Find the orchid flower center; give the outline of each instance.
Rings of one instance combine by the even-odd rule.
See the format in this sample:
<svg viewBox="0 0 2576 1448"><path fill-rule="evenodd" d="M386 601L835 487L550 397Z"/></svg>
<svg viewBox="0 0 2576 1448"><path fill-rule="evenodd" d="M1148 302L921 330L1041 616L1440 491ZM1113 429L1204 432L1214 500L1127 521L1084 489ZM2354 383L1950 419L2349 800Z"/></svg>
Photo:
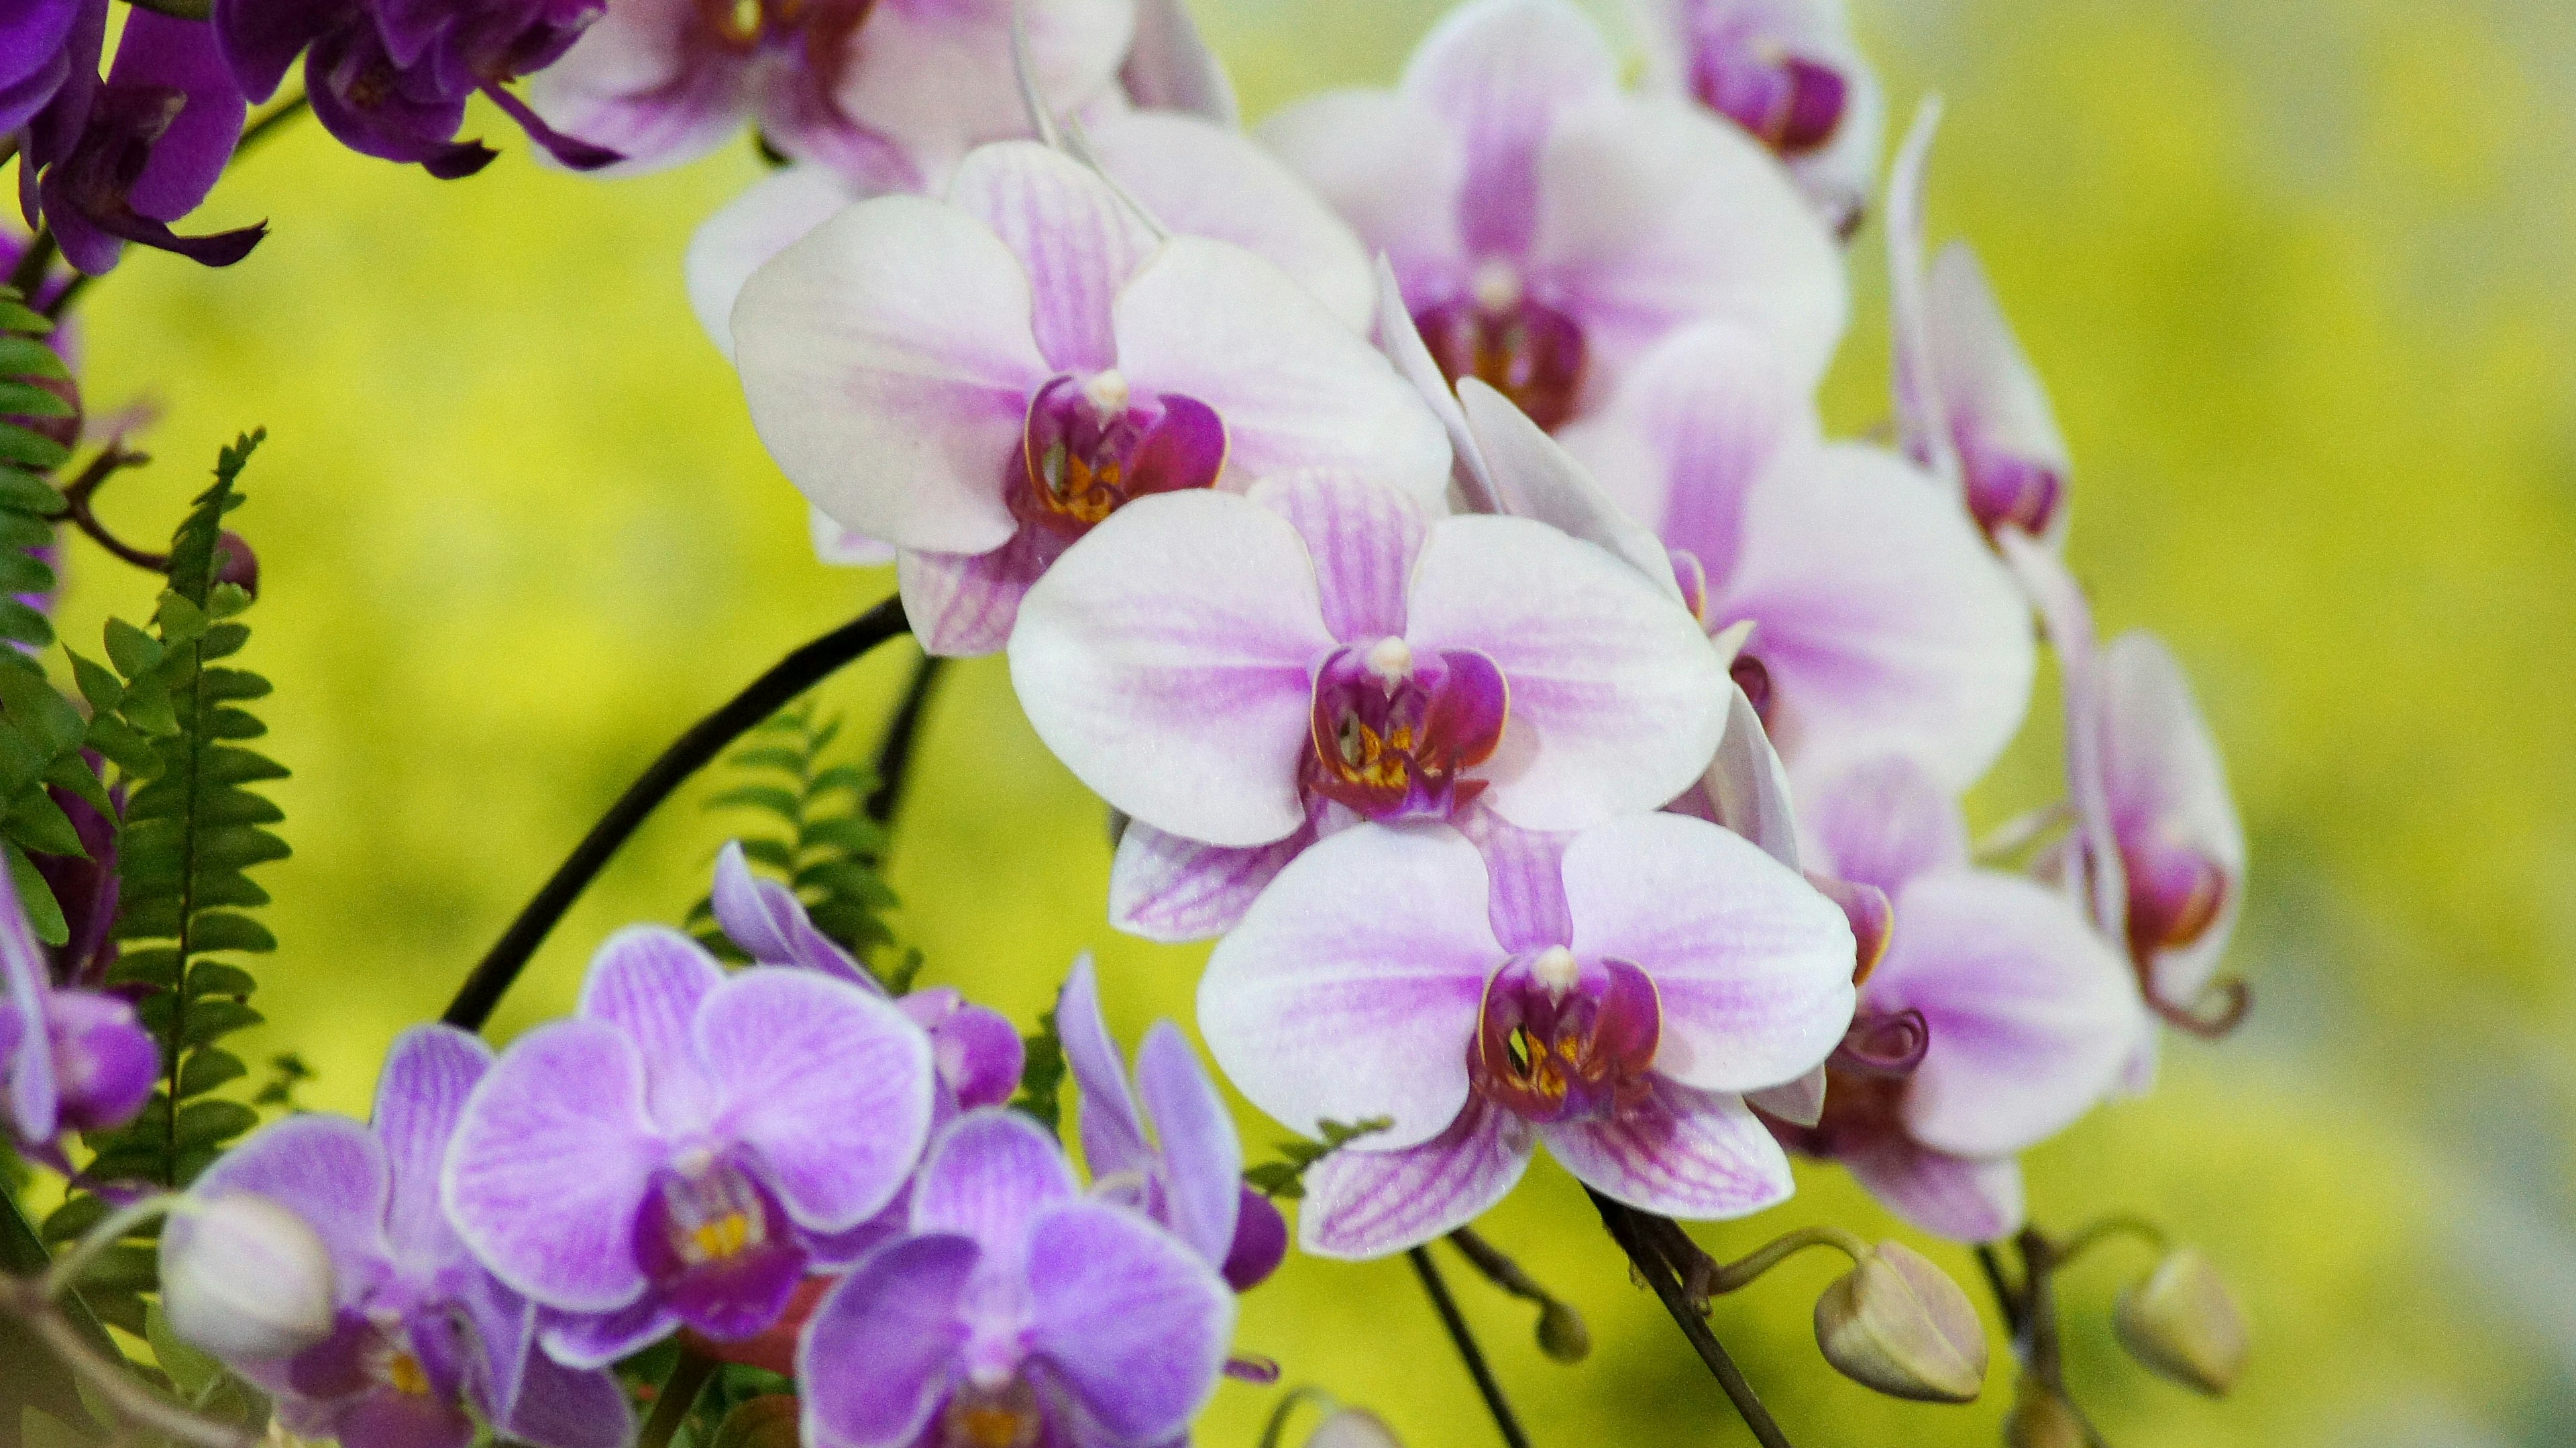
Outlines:
<svg viewBox="0 0 2576 1448"><path fill-rule="evenodd" d="M2065 479L2056 467L1963 442L1961 448L1968 506L1981 527L1990 535L2007 526L2033 537L2043 536L2054 519L2066 494Z"/></svg>
<svg viewBox="0 0 2576 1448"><path fill-rule="evenodd" d="M1760 658L1750 653L1739 653L1729 666L1730 677L1742 691L1767 731L1773 722L1774 685L1770 671Z"/></svg>
<svg viewBox="0 0 2576 1448"><path fill-rule="evenodd" d="M1328 657L1316 676L1311 714L1312 750L1303 773L1309 789L1372 819L1446 815L1482 792L1484 781L1463 779L1464 772L1487 760L1498 747L1508 713L1508 689L1499 668L1481 652L1457 649L1419 656L1404 640L1390 635L1363 648L1343 647Z"/></svg>
<svg viewBox="0 0 2576 1448"><path fill-rule="evenodd" d="M1488 258L1477 267L1465 292L1421 309L1412 317L1433 359L1452 383L1475 376L1506 396L1542 428L1553 429L1571 418L1575 410L1586 363L1586 344L1581 327L1571 316L1532 297L1518 269L1501 258Z"/></svg>
<svg viewBox="0 0 2576 1448"><path fill-rule="evenodd" d="M1785 160L1813 154L1833 142L1849 107L1849 84L1837 68L1793 53L1777 40L1742 27L1727 27L1699 36L1691 68L1690 87L1698 101L1729 118Z"/></svg>
<svg viewBox="0 0 2576 1448"><path fill-rule="evenodd" d="M2189 846L2150 839L2122 842L2121 855L2128 882L2128 936L2133 958L2143 963L2163 951L2183 949L2200 939L2213 926L2225 902L2229 883L2227 874L2216 862Z"/></svg>
<svg viewBox="0 0 2576 1448"><path fill-rule="evenodd" d="M999 1385L983 1386L970 1382L958 1389L941 1415L937 1440L938 1448L1030 1448L1040 1440L1045 1424L1044 1410L1034 1389L1024 1379L1015 1375Z"/></svg>
<svg viewBox="0 0 2576 1448"><path fill-rule="evenodd" d="M383 1381L400 1393L413 1396L426 1396L431 1390L430 1379L420 1360L408 1351L396 1350L390 1354L382 1369Z"/></svg>
<svg viewBox="0 0 2576 1448"><path fill-rule="evenodd" d="M806 1255L775 1198L736 1159L697 1151L655 1177L633 1229L637 1259L649 1279L693 1327L710 1336L729 1341L758 1332L774 1322L804 1270Z"/></svg>
<svg viewBox="0 0 2576 1448"><path fill-rule="evenodd" d="M695 0L698 14L707 34L726 49L747 54L767 44L786 45L801 39L808 48L810 60L820 63L826 59L825 52L842 48L871 12L875 0Z"/></svg>
<svg viewBox="0 0 2576 1448"><path fill-rule="evenodd" d="M1110 369L1079 378L1066 374L1050 379L1032 398L1027 417L1021 466L1010 495L1019 518L1067 539L1079 536L1127 502L1143 495L1213 486L1222 470L1226 449L1225 429L1216 412L1194 399L1173 394L1139 398L1119 371Z"/></svg>
<svg viewBox="0 0 2576 1448"><path fill-rule="evenodd" d="M1635 1102L1646 1091L1660 1034L1660 1005L1655 986L1642 970L1622 960L1584 961L1561 945L1512 958L1488 982L1468 1062L1471 1081L1481 1096L1534 1123L1593 1120L1610 1115Z"/></svg>

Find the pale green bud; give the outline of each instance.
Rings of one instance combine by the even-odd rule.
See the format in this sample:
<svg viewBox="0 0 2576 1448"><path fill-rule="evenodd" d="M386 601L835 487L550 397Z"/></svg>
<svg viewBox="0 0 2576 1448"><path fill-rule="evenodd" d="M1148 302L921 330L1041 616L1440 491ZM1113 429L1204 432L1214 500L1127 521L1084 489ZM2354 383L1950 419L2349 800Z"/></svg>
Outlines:
<svg viewBox="0 0 2576 1448"><path fill-rule="evenodd" d="M1823 1355L1836 1370L1882 1393L1911 1400L1965 1403L1979 1396L1989 1359L1983 1326L1965 1293L1925 1257L1891 1240L1877 1245L1819 1299L1815 1312L1816 1336Z"/></svg>
<svg viewBox="0 0 2576 1448"><path fill-rule="evenodd" d="M2185 1247L2170 1251L2145 1280L2119 1294L2112 1319L2119 1339L2137 1361L2160 1375L2211 1396L2225 1395L2241 1374L2250 1348L2247 1324L2231 1292L2208 1259L2196 1249Z"/></svg>

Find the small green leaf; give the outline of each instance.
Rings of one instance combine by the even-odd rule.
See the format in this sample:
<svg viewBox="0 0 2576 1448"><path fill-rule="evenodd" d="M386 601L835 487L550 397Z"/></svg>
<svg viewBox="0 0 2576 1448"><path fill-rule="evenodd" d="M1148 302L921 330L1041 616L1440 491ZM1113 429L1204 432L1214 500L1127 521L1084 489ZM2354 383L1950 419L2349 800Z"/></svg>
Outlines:
<svg viewBox="0 0 2576 1448"><path fill-rule="evenodd" d="M67 944L69 937L68 926L49 885L28 856L14 841L0 841L0 851L4 851L11 877L31 928L41 943L56 946Z"/></svg>
<svg viewBox="0 0 2576 1448"><path fill-rule="evenodd" d="M245 1076L248 1070L239 1058L219 1048L209 1047L193 1053L184 1065L180 1079L180 1094L184 1099L199 1096Z"/></svg>
<svg viewBox="0 0 2576 1448"><path fill-rule="evenodd" d="M181 1107L177 1120L175 1143L181 1149L222 1144L257 1126L259 1121L258 1112L243 1103L218 1098L197 1100Z"/></svg>
<svg viewBox="0 0 2576 1448"><path fill-rule="evenodd" d="M179 1340L156 1305L146 1308L147 1338L158 1364L184 1399L193 1402L200 1400L212 1386L224 1376L224 1369L218 1360Z"/></svg>
<svg viewBox="0 0 2576 1448"><path fill-rule="evenodd" d="M785 819L794 819L801 803L793 792L773 786L759 785L743 785L726 790L711 798L705 807L712 809L744 807L761 809Z"/></svg>
<svg viewBox="0 0 2576 1448"><path fill-rule="evenodd" d="M164 659L163 646L148 634L123 620L111 618L104 627L104 642L111 662L124 678L132 680L156 669Z"/></svg>

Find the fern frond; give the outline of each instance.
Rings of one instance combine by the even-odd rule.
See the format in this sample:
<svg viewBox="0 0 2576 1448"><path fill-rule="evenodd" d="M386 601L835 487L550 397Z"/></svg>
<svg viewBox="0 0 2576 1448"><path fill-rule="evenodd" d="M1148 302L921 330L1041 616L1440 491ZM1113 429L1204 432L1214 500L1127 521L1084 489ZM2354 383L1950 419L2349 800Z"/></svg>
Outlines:
<svg viewBox="0 0 2576 1448"><path fill-rule="evenodd" d="M829 752L841 733L838 719L818 717L809 700L793 706L754 729L727 761L735 781L707 802L710 809L739 812L760 822L738 835L748 858L757 868L790 885L805 904L817 928L864 963L894 991L907 985L918 960L882 961L894 937L886 918L897 902L874 863L883 851L884 833L862 810L875 778L865 765L829 762ZM746 958L714 925L710 903L703 898L690 914L691 927L709 948L728 960Z"/></svg>

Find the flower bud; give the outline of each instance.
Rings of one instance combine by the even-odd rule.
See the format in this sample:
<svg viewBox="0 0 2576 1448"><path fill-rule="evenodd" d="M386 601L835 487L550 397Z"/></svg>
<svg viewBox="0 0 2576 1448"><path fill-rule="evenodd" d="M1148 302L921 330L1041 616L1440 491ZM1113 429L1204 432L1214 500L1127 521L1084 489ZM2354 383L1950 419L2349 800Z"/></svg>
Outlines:
<svg viewBox="0 0 2576 1448"><path fill-rule="evenodd" d="M2227 1394L2241 1373L2249 1350L2248 1328L2234 1297L2209 1260L2195 1248L2183 1247L2169 1252L2145 1280L2119 1294L2112 1319L2118 1337L2133 1357L2157 1374L2211 1396Z"/></svg>
<svg viewBox="0 0 2576 1448"><path fill-rule="evenodd" d="M1963 1291L1928 1260L1900 1243L1882 1242L1819 1299L1814 1316L1820 1351L1836 1370L1882 1393L1911 1400L1965 1403L1979 1396L1989 1356L1982 1323Z"/></svg>
<svg viewBox="0 0 2576 1448"><path fill-rule="evenodd" d="M747 1399L726 1416L712 1441L712 1448L799 1448L800 1406L798 1398L787 1394L768 1394Z"/></svg>
<svg viewBox="0 0 2576 1448"><path fill-rule="evenodd" d="M1592 1342L1587 1325L1580 1313L1565 1303L1550 1299L1544 1306L1536 1328L1537 1341L1543 1353L1554 1361L1566 1364L1579 1363L1587 1358L1592 1348Z"/></svg>
<svg viewBox="0 0 2576 1448"><path fill-rule="evenodd" d="M2079 1416L2061 1395L2025 1374L2017 1384L2013 1410L2006 1422L2004 1435L2007 1448L2088 1448L2092 1440Z"/></svg>
<svg viewBox="0 0 2576 1448"><path fill-rule="evenodd" d="M1364 1409L1344 1408L1337 1410L1320 1422L1306 1441L1305 1448L1402 1448L1400 1441L1384 1421Z"/></svg>
<svg viewBox="0 0 2576 1448"><path fill-rule="evenodd" d="M226 529L219 537L216 552L215 583L236 585L255 598L259 585L259 565L256 555L243 535Z"/></svg>
<svg viewBox="0 0 2576 1448"><path fill-rule="evenodd" d="M155 1039L142 1027L132 1006L121 998L85 990L55 991L46 1001L49 1035L56 1074L61 1125L74 1130L99 1131L121 1126L138 1114L150 1098L162 1069Z"/></svg>
<svg viewBox="0 0 2576 1448"><path fill-rule="evenodd" d="M283 1360L329 1337L336 1323L336 1281L327 1246L301 1217L268 1198L237 1192L209 1201L193 1201L174 1214L164 1232L161 1250L162 1310L180 1339L233 1363Z"/></svg>

